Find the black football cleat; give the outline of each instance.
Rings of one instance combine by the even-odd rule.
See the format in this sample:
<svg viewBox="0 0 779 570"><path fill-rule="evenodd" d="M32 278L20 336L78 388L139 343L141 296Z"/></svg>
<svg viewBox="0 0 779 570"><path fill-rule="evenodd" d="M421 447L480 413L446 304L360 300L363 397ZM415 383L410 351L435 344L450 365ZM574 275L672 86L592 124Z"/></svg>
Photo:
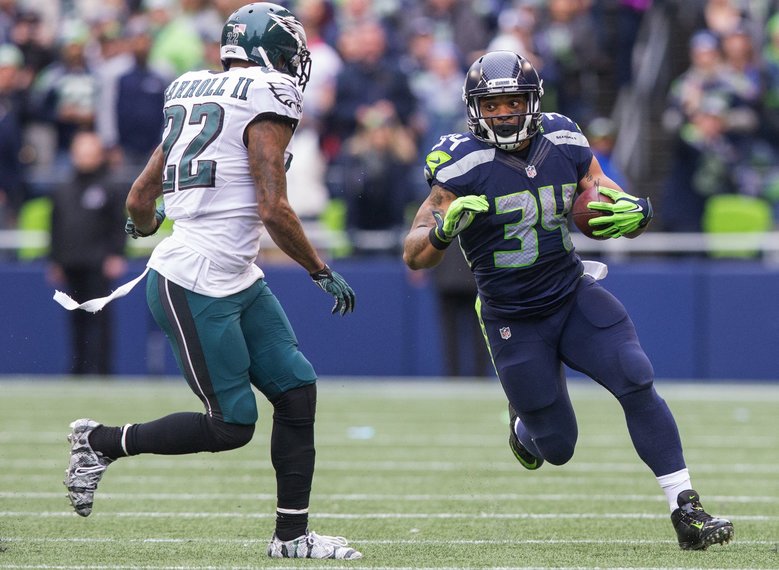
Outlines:
<svg viewBox="0 0 779 570"><path fill-rule="evenodd" d="M529 470L535 470L541 467L544 462L543 458L538 458L528 451L521 443L516 435L514 428L517 418L517 414L509 402L509 414L510 418L509 425L510 429L509 446L515 457L523 467Z"/></svg>
<svg viewBox="0 0 779 570"><path fill-rule="evenodd" d="M699 496L695 490L688 490L680 493L677 498L678 508L672 512L671 517L672 523L676 531L680 547L684 550L704 550L714 544L728 544L734 535L734 527L728 519L713 517L705 512L700 502Z"/></svg>

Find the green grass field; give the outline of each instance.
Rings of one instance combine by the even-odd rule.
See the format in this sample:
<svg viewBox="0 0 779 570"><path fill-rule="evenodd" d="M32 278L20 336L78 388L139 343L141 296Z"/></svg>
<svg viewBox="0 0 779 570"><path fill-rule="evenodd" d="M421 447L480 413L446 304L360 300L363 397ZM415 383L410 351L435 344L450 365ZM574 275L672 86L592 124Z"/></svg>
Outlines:
<svg viewBox="0 0 779 570"><path fill-rule="evenodd" d="M149 456L122 459L109 468L97 494L93 515L83 520L72 512L61 483L68 456L68 422L83 416L110 424L145 421L173 411L200 409L183 381L142 382L125 380L93 381L0 380L0 569L239 568L392 568L779 568L779 384L657 384L677 417L693 482L709 512L731 517L737 530L733 543L703 552L682 552L677 545L664 498L651 473L634 454L618 405L607 392L582 380L570 382L581 433L575 458L563 468L547 465L537 472L523 471L507 447L505 400L496 381L472 382L353 381L328 378L320 382L317 442L318 454L311 508L311 528L323 534L345 535L365 556L357 561L271 560L264 553L274 525L275 487L269 456L270 406L260 397L261 417L253 442L233 452L175 457Z"/></svg>

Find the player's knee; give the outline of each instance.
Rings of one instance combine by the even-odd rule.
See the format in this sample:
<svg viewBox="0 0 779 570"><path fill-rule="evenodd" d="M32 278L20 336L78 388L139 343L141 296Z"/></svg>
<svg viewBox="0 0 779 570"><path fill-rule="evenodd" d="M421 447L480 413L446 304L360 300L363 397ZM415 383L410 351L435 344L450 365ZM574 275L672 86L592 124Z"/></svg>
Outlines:
<svg viewBox="0 0 779 570"><path fill-rule="evenodd" d="M638 343L628 343L619 348L619 361L624 375L628 382L634 387L648 387L652 385L654 374L653 368L650 361L645 353Z"/></svg>
<svg viewBox="0 0 779 570"><path fill-rule="evenodd" d="M643 412L654 409L659 405L663 405L663 400L656 392L653 385L650 384L637 390L621 396L617 398L626 414Z"/></svg>
<svg viewBox="0 0 779 570"><path fill-rule="evenodd" d="M312 383L304 386L289 390L272 399L271 402L274 408L273 420L277 423L286 425L299 426L314 424L315 416L317 395L316 384Z"/></svg>
<svg viewBox="0 0 779 570"><path fill-rule="evenodd" d="M249 443L253 436L255 429L255 424L237 424L224 422L218 419L208 417L208 440L207 438L208 451L214 452L225 451L239 448Z"/></svg>
<svg viewBox="0 0 779 570"><path fill-rule="evenodd" d="M535 438L534 442L539 451L544 459L548 462L555 465L562 465L566 463L573 457L576 441L564 436L563 434L555 433Z"/></svg>

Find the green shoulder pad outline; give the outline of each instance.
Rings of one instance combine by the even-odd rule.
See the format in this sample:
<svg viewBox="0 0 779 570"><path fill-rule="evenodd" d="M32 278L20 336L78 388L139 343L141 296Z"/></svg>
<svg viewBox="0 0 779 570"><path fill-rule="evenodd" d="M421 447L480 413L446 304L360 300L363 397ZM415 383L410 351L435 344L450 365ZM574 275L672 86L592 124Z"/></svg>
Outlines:
<svg viewBox="0 0 779 570"><path fill-rule="evenodd" d="M440 150L436 150L429 153L426 158L426 164L428 168L433 176L435 174L435 170L439 167L452 159L451 155L445 152Z"/></svg>

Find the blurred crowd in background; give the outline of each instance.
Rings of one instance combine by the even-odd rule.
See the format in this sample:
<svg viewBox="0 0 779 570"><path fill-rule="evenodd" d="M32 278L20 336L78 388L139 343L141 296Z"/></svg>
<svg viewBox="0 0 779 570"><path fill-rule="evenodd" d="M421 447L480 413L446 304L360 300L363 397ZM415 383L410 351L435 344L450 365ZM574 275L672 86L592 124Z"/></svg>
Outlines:
<svg viewBox="0 0 779 570"><path fill-rule="evenodd" d="M674 31L689 49L668 53L671 76L655 99L664 101L658 121L660 143L671 148L669 163L655 165L649 175L657 185L650 188L659 210L655 229L670 231L700 231L707 201L717 194L742 195L758 200L769 214L771 228L779 198L779 2L772 0L375 0L299 0L283 2L304 24L313 61L312 78L305 95L304 119L293 140L293 162L289 174L290 200L303 221L346 230L349 255L395 253L410 213L429 191L421 171L425 155L442 134L466 131L462 87L467 66L485 51L507 48L532 60L544 81L543 111L563 113L580 123L607 172L629 191L639 186L610 155L620 127L612 112L619 95L635 80L634 46L649 12L654 9L678 10L687 17ZM83 192L94 179L112 181L106 187L124 194L161 138L164 89L179 73L196 68L220 69L219 46L222 23L244 0L0 0L0 229L24 228L28 204L49 200L80 177ZM74 165L73 137L83 130L97 135L89 140L100 159L88 171ZM88 192L82 207L91 208ZM124 226L120 212L116 229Z"/></svg>

